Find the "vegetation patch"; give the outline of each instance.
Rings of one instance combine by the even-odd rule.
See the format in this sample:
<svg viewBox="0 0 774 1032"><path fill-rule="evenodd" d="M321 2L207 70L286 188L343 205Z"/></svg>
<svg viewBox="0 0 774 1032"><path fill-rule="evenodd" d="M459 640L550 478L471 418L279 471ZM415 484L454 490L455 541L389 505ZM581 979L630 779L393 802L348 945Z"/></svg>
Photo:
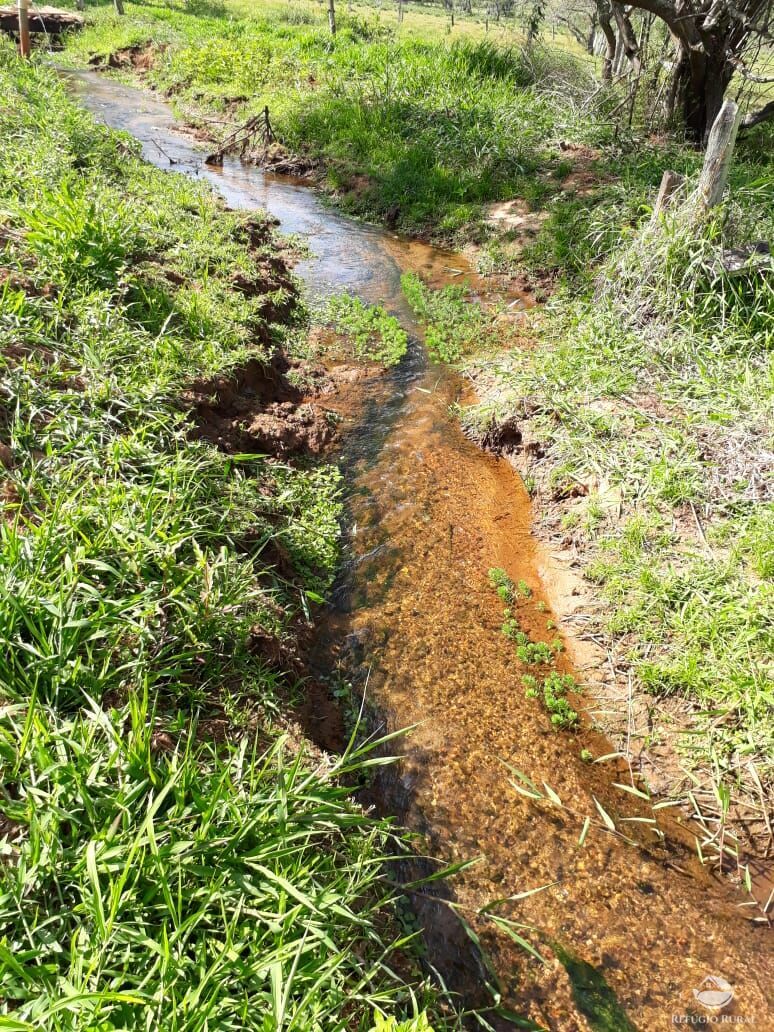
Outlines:
<svg viewBox="0 0 774 1032"><path fill-rule="evenodd" d="M141 70L148 82L170 94L188 115L213 114L232 123L223 135L269 106L277 139L296 157L323 168L324 185L344 208L356 214L384 220L402 230L448 240L483 231L484 206L492 200L507 199L529 188L538 170L551 160L550 141L569 132L595 141L610 135L605 122L578 118L576 107L591 82L591 72L571 55L542 49L533 53L472 38L454 40L405 37L377 17L375 11L349 14L340 8L335 40L328 34L323 11L287 3L245 8L237 4L191 12L188 3L170 3L158 9L127 3L128 18L119 18L107 9L89 11L90 25L68 43L72 61L109 64L110 56L153 40L154 57ZM201 127L212 133L213 123L202 120Z"/></svg>
<svg viewBox="0 0 774 1032"><path fill-rule="evenodd" d="M0 152L0 455L1 471L0 590L0 1024L20 1029L371 1027L375 1014L424 1029L424 1004L446 1025L416 968L412 946L394 927L393 896L382 862L394 849L392 830L356 807L347 794L372 760L353 752L336 761L280 739L289 694L298 693L297 631L328 589L338 561L339 476L333 468L290 463L203 439L196 421L205 383L212 385L212 404L239 404L231 389L253 371L252 405L260 404L260 369L268 375L302 315L266 222L227 211L203 184L144 165L129 137L100 127L68 100L54 74L0 46L0 132L13 145Z"/></svg>
<svg viewBox="0 0 774 1032"><path fill-rule="evenodd" d="M464 357L485 348L487 341L494 345L496 333L492 316L473 300L471 293L466 287L450 285L438 290L431 289L414 273L406 273L400 278L403 292L411 307L424 324L424 342L430 353L436 360L451 363L458 362Z"/></svg>
<svg viewBox="0 0 774 1032"><path fill-rule="evenodd" d="M556 729L572 729L578 726L579 716L566 699L567 692L579 693L580 689L572 676L553 669L558 654L563 651L563 645L559 638L550 643L532 641L529 636L521 627L515 607L531 596L531 589L522 580L515 584L502 568L491 568L488 573L489 581L500 599L506 603L502 628L503 635L515 644L517 657L523 666L543 668L546 674L526 674L522 676L526 697L540 699L550 716L552 726Z"/></svg>
<svg viewBox="0 0 774 1032"><path fill-rule="evenodd" d="M408 346L408 336L394 316L389 315L382 305L368 305L352 295L342 294L329 298L321 313L321 318L337 332L346 336L357 358L376 362L388 367L398 364L405 354Z"/></svg>

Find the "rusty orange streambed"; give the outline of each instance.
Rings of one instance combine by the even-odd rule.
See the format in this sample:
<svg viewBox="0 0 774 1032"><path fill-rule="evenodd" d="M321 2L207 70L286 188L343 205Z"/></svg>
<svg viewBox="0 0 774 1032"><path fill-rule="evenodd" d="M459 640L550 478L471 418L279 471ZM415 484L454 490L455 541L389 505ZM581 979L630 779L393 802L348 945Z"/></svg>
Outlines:
<svg viewBox="0 0 774 1032"><path fill-rule="evenodd" d="M615 763L589 764L580 757L584 748L599 756L612 750L595 732L557 733L539 702L525 697L514 647L501 635L502 605L487 582L487 570L497 565L533 590L519 605L519 619L536 641L554 638L544 555L531 533L530 501L520 479L506 462L483 453L464 436L448 412L465 387L454 371L430 363L417 341L400 367L382 379L350 425L341 457L348 487L345 565L319 636L318 660L363 690L388 730L415 725L400 747L403 758L375 801L424 836L425 848L445 861L480 858L453 879L450 889L454 902L482 940L508 1004L554 1030L618 1028L665 1029L689 1015L712 1017L695 995L708 975L727 981L734 994L722 1016L760 1031L774 1026L771 1004L772 952L768 929L745 920L744 898L691 861L689 850L671 838L655 838L648 805L614 786L624 773ZM192 140L175 132L170 111L160 100L89 72L72 79L80 100L110 125L132 131L154 163L209 178L233 207L264 207L279 218L284 232L303 234L312 253L296 269L314 294L346 290L393 310L416 337L420 336L400 291L399 273L412 268L438 284L472 277L465 259L395 237L331 211L309 189L227 160L222 170L206 169ZM470 961L445 935L429 933L430 962L465 967ZM538 931L519 931L543 953L545 964L528 955L481 907L494 904L490 912ZM596 977L622 1009L603 1023L604 1006L589 1007ZM516 770L562 802L529 798L515 790ZM606 831L600 807L638 846ZM593 821L580 846L586 816Z"/></svg>

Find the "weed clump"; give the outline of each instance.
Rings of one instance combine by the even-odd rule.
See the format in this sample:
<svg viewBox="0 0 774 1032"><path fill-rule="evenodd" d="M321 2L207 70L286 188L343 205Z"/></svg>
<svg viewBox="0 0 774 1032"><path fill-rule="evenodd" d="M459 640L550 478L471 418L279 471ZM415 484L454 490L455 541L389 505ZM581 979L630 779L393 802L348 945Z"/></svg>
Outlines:
<svg viewBox="0 0 774 1032"><path fill-rule="evenodd" d="M387 367L397 365L407 352L408 336L394 316L389 315L382 305L368 305L350 294L341 294L329 298L322 312L323 320L351 340L354 352L357 358L377 362Z"/></svg>
<svg viewBox="0 0 774 1032"><path fill-rule="evenodd" d="M503 635L516 646L516 654L520 662L526 666L539 667L553 667L556 657L565 648L559 638L550 643L532 641L527 633L522 630L513 607L532 596L531 588L521 579L516 584L502 568L491 568L488 573L489 582L506 606L501 630ZM576 728L580 717L566 699L567 691L578 692L579 688L573 677L551 669L545 676L525 673L522 677L526 697L540 699L549 714L553 728L565 730ZM545 604L539 603L537 607L539 612L545 612Z"/></svg>
<svg viewBox="0 0 774 1032"><path fill-rule="evenodd" d="M492 331L492 321L479 306L471 301L470 292L464 287L449 285L440 290L430 289L415 273L406 273L400 278L403 292L412 309L425 324L425 343L431 355L437 360L449 363L454 363L484 346Z"/></svg>

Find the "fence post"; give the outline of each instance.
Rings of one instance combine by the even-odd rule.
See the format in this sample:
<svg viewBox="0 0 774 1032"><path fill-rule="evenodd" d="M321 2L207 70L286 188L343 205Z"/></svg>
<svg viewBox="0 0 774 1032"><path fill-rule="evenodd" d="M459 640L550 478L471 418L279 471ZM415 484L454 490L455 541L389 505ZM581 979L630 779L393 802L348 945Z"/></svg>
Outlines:
<svg viewBox="0 0 774 1032"><path fill-rule="evenodd" d="M18 0L19 45L20 57L29 59L30 53L29 12L28 7L28 0Z"/></svg>
<svg viewBox="0 0 774 1032"><path fill-rule="evenodd" d="M709 135L704 162L698 185L699 202L708 210L721 202L726 185L731 161L740 121L740 108L732 99L726 99L723 104L714 122Z"/></svg>
<svg viewBox="0 0 774 1032"><path fill-rule="evenodd" d="M672 203L676 192L684 182L684 177L678 173L670 170L665 170L663 174L659 190L652 214L652 220L656 221L661 213Z"/></svg>

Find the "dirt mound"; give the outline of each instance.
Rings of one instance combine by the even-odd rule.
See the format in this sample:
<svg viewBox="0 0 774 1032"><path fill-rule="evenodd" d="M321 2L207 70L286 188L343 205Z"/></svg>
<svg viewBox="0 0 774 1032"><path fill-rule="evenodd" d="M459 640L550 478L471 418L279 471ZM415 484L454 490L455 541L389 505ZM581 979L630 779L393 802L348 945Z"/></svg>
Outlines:
<svg viewBox="0 0 774 1032"><path fill-rule="evenodd" d="M493 417L482 427L471 427L467 429L467 435L484 450L498 456L512 456L522 453L534 458L539 458L543 453L541 442L529 429L529 417L532 413L525 410L516 415L512 415L502 421Z"/></svg>
<svg viewBox="0 0 774 1032"><path fill-rule="evenodd" d="M191 410L195 426L194 435L210 442L223 451L229 453L249 451L285 457L301 453L318 454L332 440L333 432L329 420L309 401L297 383L303 372L301 363L294 363L279 351L268 363L253 359L230 376L195 383L183 396L183 401ZM297 374L295 383L288 375L293 371Z"/></svg>
<svg viewBox="0 0 774 1032"><path fill-rule="evenodd" d="M90 59L89 65L96 70L112 69L129 70L141 75L148 72L154 68L159 58L166 48L163 44L158 45L150 41L134 45L116 50L107 56L101 55L96 55Z"/></svg>
<svg viewBox="0 0 774 1032"><path fill-rule="evenodd" d="M226 453L252 452L283 458L305 455L321 455L337 441L341 423L359 403L363 404L361 379L375 375L367 368L341 363L328 367L292 359L279 350L270 361L252 360L229 376L194 383L183 395L182 402L190 410L194 426L193 435L210 442Z"/></svg>

